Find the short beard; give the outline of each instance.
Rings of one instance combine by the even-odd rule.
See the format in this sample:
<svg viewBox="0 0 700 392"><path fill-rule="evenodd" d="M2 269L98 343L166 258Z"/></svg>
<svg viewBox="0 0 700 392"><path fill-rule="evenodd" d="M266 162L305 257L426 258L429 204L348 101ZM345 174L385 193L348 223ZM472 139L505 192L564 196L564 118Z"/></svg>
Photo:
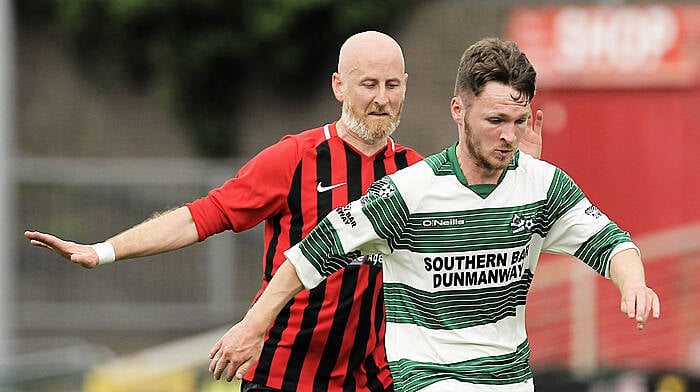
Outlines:
<svg viewBox="0 0 700 392"><path fill-rule="evenodd" d="M511 161L499 160L497 164L492 163L483 152L482 145L474 143L473 131L466 120L466 115L463 121L467 149L474 160L477 166L490 171L501 170L507 168Z"/></svg>
<svg viewBox="0 0 700 392"><path fill-rule="evenodd" d="M357 110L347 98L343 103L341 121L358 137L364 141L371 142L384 139L393 133L400 123L400 118L401 108L400 106L397 114L390 114L388 119L384 120L376 120L368 124L367 120ZM384 111L384 107L379 107L377 111Z"/></svg>

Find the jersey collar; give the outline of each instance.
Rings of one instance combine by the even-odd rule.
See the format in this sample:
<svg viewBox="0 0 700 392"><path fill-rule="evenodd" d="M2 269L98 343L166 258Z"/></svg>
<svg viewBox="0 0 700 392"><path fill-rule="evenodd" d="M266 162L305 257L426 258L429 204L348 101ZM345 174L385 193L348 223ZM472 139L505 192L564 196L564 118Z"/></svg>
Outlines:
<svg viewBox="0 0 700 392"><path fill-rule="evenodd" d="M458 141L451 146L447 150L447 154L450 164L455 175L460 182L461 183L466 186L472 186L467 181L465 176L459 165L458 160L456 154L456 149ZM510 163L506 168L501 174L496 185L500 184L507 172L507 171L516 169L518 167L519 157L520 151L518 150L514 155Z"/></svg>

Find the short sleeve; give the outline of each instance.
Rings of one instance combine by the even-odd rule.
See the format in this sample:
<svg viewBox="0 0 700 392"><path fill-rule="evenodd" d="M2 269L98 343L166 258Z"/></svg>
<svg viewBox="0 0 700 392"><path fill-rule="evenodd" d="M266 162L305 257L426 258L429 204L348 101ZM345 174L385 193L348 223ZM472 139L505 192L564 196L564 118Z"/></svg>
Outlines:
<svg viewBox="0 0 700 392"><path fill-rule="evenodd" d="M197 227L200 241L214 234L227 230L232 230L238 232L249 229L286 208L286 198L289 191L294 170L300 159L296 140L292 137L285 137L279 142L263 150L243 166L234 178L227 181L220 187L212 190L204 197L187 204Z"/></svg>

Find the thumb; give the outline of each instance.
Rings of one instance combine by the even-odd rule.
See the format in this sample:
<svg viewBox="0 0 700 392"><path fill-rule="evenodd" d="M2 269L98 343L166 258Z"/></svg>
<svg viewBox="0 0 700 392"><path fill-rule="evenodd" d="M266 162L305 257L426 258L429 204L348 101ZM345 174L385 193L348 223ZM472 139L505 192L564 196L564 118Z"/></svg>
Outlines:
<svg viewBox="0 0 700 392"><path fill-rule="evenodd" d="M71 262L81 265L83 267L90 269L96 266L98 262L96 253L91 255L84 254L80 253L74 253L69 256Z"/></svg>

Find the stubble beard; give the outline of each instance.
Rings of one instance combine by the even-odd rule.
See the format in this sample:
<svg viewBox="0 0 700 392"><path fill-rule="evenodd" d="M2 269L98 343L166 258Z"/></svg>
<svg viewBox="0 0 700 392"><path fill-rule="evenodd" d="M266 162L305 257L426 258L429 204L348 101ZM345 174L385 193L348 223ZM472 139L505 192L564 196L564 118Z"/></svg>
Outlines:
<svg viewBox="0 0 700 392"><path fill-rule="evenodd" d="M399 108L397 113L393 114L389 108L384 106L379 107L375 105L372 109L375 111L388 113L389 115L386 119L368 120L365 114L359 112L349 99L344 99L341 120L349 129L353 133L362 140L368 142L373 142L377 140L383 140L394 132L400 123L400 116L402 105Z"/></svg>
<svg viewBox="0 0 700 392"><path fill-rule="evenodd" d="M463 121L463 126L466 138L466 147L477 166L489 171L493 171L506 169L510 163L512 156L510 154L508 159L504 159L497 155L492 154L494 160L489 160L489 157L484 153L482 144L477 142L474 136L474 131L469 125L465 118ZM513 148L510 145L504 146L506 148Z"/></svg>

